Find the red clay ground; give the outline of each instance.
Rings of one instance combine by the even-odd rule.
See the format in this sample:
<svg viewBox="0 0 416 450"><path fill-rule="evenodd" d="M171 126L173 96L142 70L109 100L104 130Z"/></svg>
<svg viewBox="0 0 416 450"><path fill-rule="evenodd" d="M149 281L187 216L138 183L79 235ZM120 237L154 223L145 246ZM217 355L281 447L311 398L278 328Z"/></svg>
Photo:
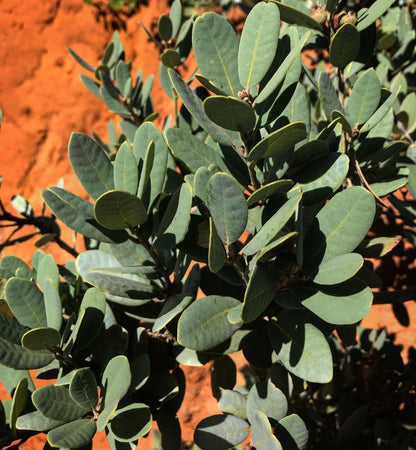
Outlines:
<svg viewBox="0 0 416 450"><path fill-rule="evenodd" d="M85 72L64 49L69 46L91 63L97 63L112 35L112 23L115 17L97 18L94 9L85 5L81 0L19 0L0 0L0 28L3 32L0 47L0 59L2 66L0 81L0 108L4 115L0 138L1 160L0 173L3 177L1 198L7 204L12 194L21 194L29 200L37 212L41 211L40 191L49 185L54 185L62 176L66 188L81 195L85 193L72 173L67 156L67 143L72 131L88 133L95 130L100 136L106 137L107 120L111 117L104 104L86 91L79 79L79 74ZM166 0L150 0L149 6L141 6L137 15L127 20L124 29L120 28L120 38L126 48L127 59L133 59L134 72L141 67L146 77L150 74L158 72L159 59L154 47L138 24L139 19L150 29L158 17L168 9ZM187 394L179 413L185 441L191 441L195 425L204 417L218 411L210 392L209 367L198 368L184 368L188 384ZM369 327L386 326L389 331L397 334L397 341L405 347L414 343L416 307L413 302L408 304L411 325L406 328L400 326L388 306L375 306L369 316L363 323ZM163 118L171 109L170 100L164 95L157 80L152 93L156 109ZM33 240L19 246L7 249L3 254L14 254L29 262L34 251ZM60 264L69 258L50 243L46 250L52 253ZM40 449L45 437L32 439L20 448L27 449ZM104 435L100 434L94 439L94 449L104 449L109 448ZM150 438L141 441L139 449L153 449ZM0 399L9 397L4 390L0 390ZM189 71L194 67L194 63L190 63Z"/></svg>

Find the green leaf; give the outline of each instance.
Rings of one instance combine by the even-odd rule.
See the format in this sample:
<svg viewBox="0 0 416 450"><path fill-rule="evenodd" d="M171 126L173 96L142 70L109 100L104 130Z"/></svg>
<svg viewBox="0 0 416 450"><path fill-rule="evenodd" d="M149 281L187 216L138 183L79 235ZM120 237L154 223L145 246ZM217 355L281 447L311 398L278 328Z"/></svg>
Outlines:
<svg viewBox="0 0 416 450"><path fill-rule="evenodd" d="M387 11L394 2L396 0L377 0L366 10L364 14L360 15L359 19L356 24L358 31L362 31L373 23Z"/></svg>
<svg viewBox="0 0 416 450"><path fill-rule="evenodd" d="M280 21L279 9L275 4L261 2L256 4L249 14L244 25L240 41L238 56L238 71L240 82L248 91L262 80L266 74L275 56L279 39L278 28Z"/></svg>
<svg viewBox="0 0 416 450"><path fill-rule="evenodd" d="M28 383L28 389L32 392L35 388L31 376L27 370L17 370L6 366L0 363L0 380L7 392L11 395L16 388L18 384L23 378L27 379Z"/></svg>
<svg viewBox="0 0 416 450"><path fill-rule="evenodd" d="M103 373L102 381L104 401L104 410L101 412L97 422L97 427L98 431L102 431L108 423L108 421L116 409L120 400L127 392L131 383L131 373L129 363L125 356L120 355L112 358L108 363Z"/></svg>
<svg viewBox="0 0 416 450"><path fill-rule="evenodd" d="M156 240L154 246L160 250L166 250L176 246L178 244L183 241L188 230L191 217L192 195L192 191L189 185L184 182L174 193L167 207L156 233Z"/></svg>
<svg viewBox="0 0 416 450"><path fill-rule="evenodd" d="M266 381L261 381L252 386L248 394L247 401L247 415L251 423L254 410L258 410L265 414L267 417L278 421L285 417L288 409L288 403L286 398L282 391L275 386L270 380Z"/></svg>
<svg viewBox="0 0 416 450"><path fill-rule="evenodd" d="M331 285L341 283L347 280L356 274L362 266L364 262L362 256L357 253L348 253L336 257L320 265L317 271L316 275L314 275L313 280L316 283L324 285Z"/></svg>
<svg viewBox="0 0 416 450"><path fill-rule="evenodd" d="M398 94L401 88L399 88L391 94L380 106L374 113L366 122L362 127L360 131L363 133L368 132L374 128L388 113L393 105Z"/></svg>
<svg viewBox="0 0 416 450"><path fill-rule="evenodd" d="M176 50L172 49L167 49L162 53L161 58L162 63L167 67L172 68L174 68L181 64L181 57L179 53Z"/></svg>
<svg viewBox="0 0 416 450"><path fill-rule="evenodd" d="M247 419L247 414L246 410L247 400L245 396L241 393L233 390L227 389L221 389L220 394L218 401L218 408L224 413L231 414L242 419Z"/></svg>
<svg viewBox="0 0 416 450"><path fill-rule="evenodd" d="M47 417L38 411L35 411L30 413L23 415L17 418L16 424L16 428L19 430L45 431L55 428L61 425L66 422L60 420L56 420L52 418Z"/></svg>
<svg viewBox="0 0 416 450"><path fill-rule="evenodd" d="M31 328L40 327L45 327L47 324L45 308L43 294L33 282L22 278L12 277L7 282L4 289L4 293L8 304L13 314L20 323Z"/></svg>
<svg viewBox="0 0 416 450"><path fill-rule="evenodd" d="M192 115L196 122L216 141L220 144L228 146L235 146L235 141L238 136L234 136L229 132L226 131L211 121L206 115L203 109L203 105L202 101L189 87L180 77L176 71L169 69L169 73L170 79L178 95L187 109Z"/></svg>
<svg viewBox="0 0 416 450"><path fill-rule="evenodd" d="M200 168L203 167L209 168L210 163L218 167L223 171L229 172L222 157L216 151L206 144L202 142L199 138L189 133L189 131L181 128L169 128L166 133L167 142L175 158L179 160L186 165L188 169L194 173Z"/></svg>
<svg viewBox="0 0 416 450"><path fill-rule="evenodd" d="M136 160L130 148L129 144L125 141L120 147L117 152L114 164L114 187L116 190L129 192L131 194L135 195L137 192L139 178Z"/></svg>
<svg viewBox="0 0 416 450"><path fill-rule="evenodd" d="M155 145L154 141L150 141L145 156L142 169L140 174L140 178L138 186L137 195L139 198L143 198L145 195L147 187L150 181L151 183L150 176L153 168L155 156Z"/></svg>
<svg viewBox="0 0 416 450"><path fill-rule="evenodd" d="M376 73L373 68L369 69L360 76L352 89L347 106L346 111L347 118L352 127L355 128L365 122L371 117L378 107L381 95L381 86Z"/></svg>
<svg viewBox="0 0 416 450"><path fill-rule="evenodd" d="M234 298L217 296L214 295L198 299L187 308L182 314L178 324L178 341L181 345L195 350L202 351L210 349L230 338L237 329L240 328L241 324L230 324L227 318L228 311L237 306L240 302Z"/></svg>
<svg viewBox="0 0 416 450"><path fill-rule="evenodd" d="M276 292L276 281L278 277L277 271L274 263L262 264L259 261L251 272L249 281L245 292L244 301L241 313L241 317L244 322L252 322L266 309L272 300Z"/></svg>
<svg viewBox="0 0 416 450"><path fill-rule="evenodd" d="M342 68L346 66L350 62L354 60L358 53L360 45L360 36L355 26L349 23L346 23L339 28L331 40L329 52L330 63L337 67Z"/></svg>
<svg viewBox="0 0 416 450"><path fill-rule="evenodd" d="M43 278L41 285L43 291L45 310L47 321L48 327L54 328L59 331L61 327L62 323L62 304L58 289L58 288L50 278Z"/></svg>
<svg viewBox="0 0 416 450"><path fill-rule="evenodd" d="M158 25L158 31L160 36L162 40L166 42L170 41L173 36L172 32L173 30L173 25L169 16L165 14L164 14L159 18Z"/></svg>
<svg viewBox="0 0 416 450"><path fill-rule="evenodd" d="M319 85L319 97L320 101L328 120L331 120L332 115L332 111L336 110L339 111L344 111L341 105L336 91L333 85L331 80L326 72L322 71L319 76L318 87Z"/></svg>
<svg viewBox="0 0 416 450"><path fill-rule="evenodd" d="M240 185L230 175L221 172L212 176L209 181L207 191L207 205L212 217L219 236L228 246L238 239L244 231L248 220L248 207Z"/></svg>
<svg viewBox="0 0 416 450"><path fill-rule="evenodd" d="M237 65L239 40L232 26L224 17L212 12L207 12L196 19L193 27L192 38L193 47L197 63L201 73L227 94L237 97L238 91L242 90L238 77L238 69Z"/></svg>
<svg viewBox="0 0 416 450"><path fill-rule="evenodd" d="M402 237L399 235L388 237L378 237L364 240L362 244L359 246L358 250L361 255L366 258L378 258L382 257L388 253L401 241Z"/></svg>
<svg viewBox="0 0 416 450"><path fill-rule="evenodd" d="M262 248L255 257L254 259L260 261L266 261L272 258L276 252L275 251L278 247L282 245L291 239L298 236L298 232L292 232L284 235L273 241L269 244Z"/></svg>
<svg viewBox="0 0 416 450"><path fill-rule="evenodd" d="M249 153L248 160L252 162L255 162L262 158L274 157L280 155L289 150L296 144L306 138L307 134L305 124L302 122L295 122L281 128L270 134L256 145Z"/></svg>
<svg viewBox="0 0 416 450"><path fill-rule="evenodd" d="M296 443L296 444L299 449L305 448L309 437L309 433L307 428L303 420L296 414L290 414L290 415L281 419L275 428L275 433L281 442L284 448L289 447L292 443L287 437L287 432ZM283 433L283 429L284 429L286 433Z"/></svg>
<svg viewBox="0 0 416 450"><path fill-rule="evenodd" d="M328 343L322 332L312 324L301 322L295 315L282 312L277 321L273 320L268 322L268 331L270 342L278 357L278 359L288 371L301 378L307 381L319 383L327 383L332 379L333 369L332 354Z"/></svg>
<svg viewBox="0 0 416 450"><path fill-rule="evenodd" d="M227 450L241 443L248 437L250 428L248 423L243 419L230 415L219 414L208 417L199 422L195 430L194 439L196 445L203 450L210 450L215 448L217 450Z"/></svg>
<svg viewBox="0 0 416 450"><path fill-rule="evenodd" d="M254 409L251 413L250 421L251 427L251 445L255 447L258 450L283 450L282 446L275 436L272 434L272 430L269 422L266 415L258 409Z"/></svg>
<svg viewBox="0 0 416 450"><path fill-rule="evenodd" d="M279 85L284 79L292 65L298 57L310 36L310 33L308 33L296 43L291 50L279 67L261 91L255 100L255 104L260 104L269 98L274 92ZM279 6L282 4L278 4Z"/></svg>
<svg viewBox="0 0 416 450"><path fill-rule="evenodd" d="M258 233L254 236L244 248L243 253L248 256L253 255L259 251L276 238L278 234L291 217L297 208L302 197L302 193L298 189L298 193L290 198L262 227Z"/></svg>
<svg viewBox="0 0 416 450"><path fill-rule="evenodd" d="M29 328L23 325L17 321L3 314L0 314L0 337L12 343L18 344L20 345L22 336Z"/></svg>
<svg viewBox="0 0 416 450"><path fill-rule="evenodd" d="M303 26L318 31L322 31L321 25L308 15L297 9L288 5L272 0L272 1L278 5L280 12L280 17L282 21L299 26Z"/></svg>
<svg viewBox="0 0 416 450"><path fill-rule="evenodd" d="M32 401L37 410L41 412L44 415L55 420L71 421L76 419L87 413L89 409L78 405L73 401L69 393L69 390L67 386L60 386L48 385L43 387L42 387L33 392L32 397Z"/></svg>
<svg viewBox="0 0 416 450"><path fill-rule="evenodd" d="M71 397L73 401L83 408L87 409L91 411L97 406L98 400L97 383L94 375L90 368L82 368L75 371L71 380L69 387L69 392Z"/></svg>
<svg viewBox="0 0 416 450"><path fill-rule="evenodd" d="M149 179L148 196L139 196L147 206L149 210L162 192L166 177L168 157L168 149L161 133L153 123L149 122L144 122L138 129L134 138L133 152L138 162L143 161L144 163L144 167L146 167L146 160L150 157L149 150L149 146L152 141L154 142L154 158ZM142 169L141 177L145 176Z"/></svg>
<svg viewBox="0 0 416 450"><path fill-rule="evenodd" d="M42 351L31 351L27 350L20 345L10 342L3 338L0 338L0 363L8 367L15 369L37 369L50 363L54 358L50 352Z"/></svg>
<svg viewBox="0 0 416 450"><path fill-rule="evenodd" d="M207 190L209 179L216 173L220 171L216 166L210 165L209 168L204 167L200 167L196 172L194 178L194 184L193 188L194 196L199 198L203 203L207 204L208 200L207 199Z"/></svg>
<svg viewBox="0 0 416 450"><path fill-rule="evenodd" d="M282 179L283 180L278 180L263 186L255 191L251 195L247 200L247 205L252 206L258 203L258 202L262 202L266 200L271 196L276 193L289 190L294 184L292 180L288 180Z"/></svg>
<svg viewBox="0 0 416 450"><path fill-rule="evenodd" d="M302 301L303 305L319 317L329 323L340 325L352 324L361 320L369 314L373 298L372 290L362 281L357 277L348 280L342 283L330 286L322 286L310 296Z"/></svg>
<svg viewBox="0 0 416 450"><path fill-rule="evenodd" d="M60 426L48 432L47 439L49 444L54 447L67 448L71 449L83 447L91 442L97 430L95 421L91 419L80 419Z"/></svg>
<svg viewBox="0 0 416 450"><path fill-rule="evenodd" d="M305 264L312 266L317 266L321 263L326 262L342 254L349 253L355 249L365 237L373 222L375 211L375 201L373 195L368 191L361 187L351 187L337 194L321 209L312 223L305 238L304 254L305 256Z"/></svg>
<svg viewBox="0 0 416 450"><path fill-rule="evenodd" d="M108 427L119 442L130 442L135 441L149 432L152 425L152 416L149 408L147 405L140 403L132 403L123 408L116 410L109 423Z"/></svg>
<svg viewBox="0 0 416 450"><path fill-rule="evenodd" d="M72 133L69 143L68 149L70 162L76 175L85 189L92 198L95 199L108 190L114 189L113 178L113 165L105 152L93 139L82 133Z"/></svg>
<svg viewBox="0 0 416 450"><path fill-rule="evenodd" d="M125 232L117 232L111 231L100 226L94 218L94 212L93 205L86 200L60 188L56 187L52 187L42 191L42 197L44 201L51 210L54 215L70 228L88 238L107 243L122 242L126 240L128 236Z"/></svg>
<svg viewBox="0 0 416 450"><path fill-rule="evenodd" d="M193 299L193 297L185 294L181 293L168 298L160 312L157 319L154 323L152 328L152 332L158 332L163 328L185 309Z"/></svg>
<svg viewBox="0 0 416 450"><path fill-rule="evenodd" d="M208 118L218 125L224 128L242 133L251 131L254 128L256 119L255 113L252 107L247 103L242 100L231 97L217 95L206 98L203 104L204 111Z"/></svg>
<svg viewBox="0 0 416 450"><path fill-rule="evenodd" d="M44 327L34 328L26 332L22 337L22 346L29 350L47 350L51 351L52 348L59 346L61 341L61 337L59 333L56 329L52 328Z"/></svg>
<svg viewBox="0 0 416 450"><path fill-rule="evenodd" d="M11 429L15 432L17 419L22 411L23 411L26 405L29 393L28 388L28 382L27 378L22 378L17 385L13 395L11 407L10 418L9 424Z"/></svg>
<svg viewBox="0 0 416 450"><path fill-rule="evenodd" d="M209 219L210 231L209 241L208 258L208 266L211 272L215 273L219 271L224 265L226 261L226 256L223 245L214 225L212 218Z"/></svg>
<svg viewBox="0 0 416 450"><path fill-rule="evenodd" d="M114 190L105 193L97 199L94 208L94 214L98 223L107 228L113 230L120 230L126 228L132 228L147 221L147 213L141 200L134 195L127 192Z"/></svg>
<svg viewBox="0 0 416 450"><path fill-rule="evenodd" d="M169 17L171 21L172 25L172 35L173 37L177 35L181 26L182 20L182 7L181 0L174 0L172 3L169 13Z"/></svg>
<svg viewBox="0 0 416 450"><path fill-rule="evenodd" d="M338 122L342 127L343 131L347 133L351 136L352 136L352 130L351 126L349 122L345 116L341 111L334 110L333 112L332 110L332 119L333 121L337 120Z"/></svg>

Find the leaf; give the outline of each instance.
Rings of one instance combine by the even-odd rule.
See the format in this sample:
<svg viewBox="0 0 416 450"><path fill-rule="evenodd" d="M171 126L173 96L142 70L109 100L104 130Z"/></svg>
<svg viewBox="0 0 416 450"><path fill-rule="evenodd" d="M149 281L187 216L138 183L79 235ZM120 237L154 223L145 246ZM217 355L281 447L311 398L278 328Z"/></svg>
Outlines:
<svg viewBox="0 0 416 450"><path fill-rule="evenodd" d="M137 191L139 179L136 159L127 142L123 142L123 143L118 150L116 156L114 163L114 187L116 190L129 192L130 194L135 195Z"/></svg>
<svg viewBox="0 0 416 450"><path fill-rule="evenodd" d="M150 141L149 145L144 158L143 165L140 175L140 178L137 191L137 196L142 199L145 196L147 187L151 181L150 176L153 168L155 156L155 145L154 141Z"/></svg>
<svg viewBox="0 0 416 450"><path fill-rule="evenodd" d="M346 66L350 62L354 60L358 53L360 45L360 36L355 26L349 23L346 23L339 28L331 40L329 51L329 57L331 64L337 67L342 68Z"/></svg>
<svg viewBox="0 0 416 450"><path fill-rule="evenodd" d="M328 120L331 120L332 115L332 111L336 110L339 111L344 111L341 105L336 91L333 85L331 80L326 72L322 71L319 76L318 87L319 85L319 97L320 101Z"/></svg>
<svg viewBox="0 0 416 450"><path fill-rule="evenodd" d="M216 141L220 144L228 146L236 145L234 141L236 137L226 131L211 121L206 115L203 109L203 105L202 101L189 87L180 77L176 71L169 69L169 76L175 90L182 101L186 108L192 115L196 122Z"/></svg>
<svg viewBox="0 0 416 450"><path fill-rule="evenodd" d="M280 12L280 17L282 21L299 26L304 26L317 31L322 31L321 25L311 17L299 10L286 4L272 0L272 1L278 5Z"/></svg>
<svg viewBox="0 0 416 450"><path fill-rule="evenodd" d="M259 251L276 238L278 234L291 217L297 208L302 197L301 191L299 190L297 195L292 196L261 228L243 249L243 253L248 256L253 255Z"/></svg>
<svg viewBox="0 0 416 450"><path fill-rule="evenodd" d="M132 403L123 408L116 410L109 423L108 427L119 442L130 442L135 441L149 432L152 425L152 416L149 407L142 403Z"/></svg>
<svg viewBox="0 0 416 450"><path fill-rule="evenodd" d="M335 195L319 212L312 223L305 238L304 252L305 260L305 264L312 266L317 266L321 263L328 261L340 255L353 251L364 238L371 226L375 215L375 200L371 193L362 187L351 187Z"/></svg>
<svg viewBox="0 0 416 450"><path fill-rule="evenodd" d="M8 304L13 314L21 324L31 328L40 327L44 327L47 325L46 320L46 315L44 301L42 293L34 283L26 279L15 277L11 277L7 282L4 289L4 293Z"/></svg>
<svg viewBox="0 0 416 450"><path fill-rule="evenodd" d="M181 57L179 53L176 50L172 49L167 49L162 53L161 58L162 63L167 67L172 68L174 68L181 64Z"/></svg>
<svg viewBox="0 0 416 450"><path fill-rule="evenodd" d="M45 416L38 411L34 411L23 415L17 418L16 424L16 428L19 430L45 431L55 428L65 423L65 422L61 420L57 420Z"/></svg>
<svg viewBox="0 0 416 450"><path fill-rule="evenodd" d="M248 394L247 401L247 415L251 424L254 411L258 410L265 414L267 417L278 421L285 417L288 409L288 403L286 398L282 391L278 388L269 380L267 381L262 381L258 382L252 386Z"/></svg>
<svg viewBox="0 0 416 450"><path fill-rule="evenodd" d="M255 191L251 195L247 200L247 205L250 206L257 204L258 202L262 202L266 200L271 196L276 193L283 191L283 192L289 190L294 184L292 180L287 180L281 179L283 180L278 180L263 186Z"/></svg>
<svg viewBox="0 0 416 450"><path fill-rule="evenodd" d="M209 239L208 260L208 266L211 272L215 273L219 271L224 265L226 261L226 256L223 245L214 225L212 218L209 219L210 233Z"/></svg>
<svg viewBox="0 0 416 450"><path fill-rule="evenodd" d="M242 133L249 132L254 129L256 118L253 108L247 103L242 100L231 97L217 95L217 96L208 97L204 100L203 105L204 111L208 118L218 125L224 128Z"/></svg>
<svg viewBox="0 0 416 450"><path fill-rule="evenodd" d="M118 232L111 231L100 226L94 218L94 214L93 205L86 200L60 188L56 187L52 187L42 191L42 197L44 201L51 210L54 215L70 228L88 238L107 243L122 242L129 238L125 232L116 231Z"/></svg>
<svg viewBox="0 0 416 450"><path fill-rule="evenodd" d="M288 447L293 443L292 438L296 444L299 449L305 448L309 437L309 433L307 428L303 420L296 414L290 414L290 415L280 420L275 429L275 433L281 442L285 449L287 444ZM290 436L292 440L287 439L287 432ZM283 435L283 430L286 432Z"/></svg>
<svg viewBox="0 0 416 450"><path fill-rule="evenodd" d="M274 263L263 264L258 262L252 270L246 290L241 313L241 319L245 322L251 322L261 315L271 302L277 290L276 281L278 277L277 271Z"/></svg>
<svg viewBox="0 0 416 450"><path fill-rule="evenodd" d="M238 324L231 325L226 316L230 310L241 303L237 300L230 297L212 296L201 298L192 303L182 314L179 320L178 327L178 342L185 347L200 351L208 350L225 341L230 338L237 329L242 325Z"/></svg>
<svg viewBox="0 0 416 450"><path fill-rule="evenodd" d="M341 111L336 111L335 109L332 113L332 119L333 121L337 120L338 122L342 127L343 131L347 133L351 136L352 136L352 130L351 126L349 122Z"/></svg>
<svg viewBox="0 0 416 450"><path fill-rule="evenodd" d="M102 381L104 401L104 410L101 412L97 422L97 427L98 431L102 431L107 424L111 416L116 409L120 400L122 399L127 392L131 383L131 373L129 363L125 356L120 355L112 358L108 363L103 373Z"/></svg>
<svg viewBox="0 0 416 450"><path fill-rule="evenodd" d="M57 420L70 421L74 420L88 412L88 408L82 407L76 404L72 399L69 393L69 390L67 386L60 386L48 385L43 387L42 387L33 392L32 397L32 401L37 410L47 417Z"/></svg>
<svg viewBox="0 0 416 450"><path fill-rule="evenodd" d="M19 382L24 378L28 381L28 389L32 392L35 388L31 376L27 370L17 370L6 366L0 363L0 380L7 392L11 395L16 388Z"/></svg>
<svg viewBox="0 0 416 450"><path fill-rule="evenodd" d="M207 12L196 19L193 27L192 38L193 47L197 63L201 73L227 94L236 97L241 88L238 76L238 69L237 65L239 40L232 26L224 17L212 12Z"/></svg>
<svg viewBox="0 0 416 450"><path fill-rule="evenodd" d="M29 393L28 388L28 382L27 378L22 378L17 385L13 395L11 407L10 417L9 424L14 433L16 429L16 421L20 414L24 409L26 405Z"/></svg>
<svg viewBox="0 0 416 450"><path fill-rule="evenodd" d="M185 293L180 293L168 298L160 312L157 319L154 323L152 328L152 332L158 332L163 328L170 322L179 314L190 304L194 297L184 294Z"/></svg>
<svg viewBox="0 0 416 450"><path fill-rule="evenodd" d="M362 281L357 276L337 285L327 286L322 286L310 296L302 301L303 305L319 317L327 322L334 324L341 325L353 324L361 320L369 314L373 298L372 290Z"/></svg>
<svg viewBox="0 0 416 450"><path fill-rule="evenodd" d="M275 251L278 247L282 245L291 239L298 236L298 232L290 232L275 240L261 249L257 254L254 259L260 261L266 261L272 258L276 252Z"/></svg>
<svg viewBox="0 0 416 450"><path fill-rule="evenodd" d="M45 366L51 362L55 358L50 352L42 351L31 351L27 350L20 345L10 342L3 338L0 338L0 363L8 367L15 369L37 369Z"/></svg>
<svg viewBox="0 0 416 450"><path fill-rule="evenodd" d="M92 440L97 430L95 421L91 419L80 419L60 426L48 432L47 439L49 444L54 447L67 448L78 448L89 444Z"/></svg>
<svg viewBox="0 0 416 450"><path fill-rule="evenodd" d="M300 321L293 315L284 312L279 315L278 321L273 320L268 322L268 332L271 344L277 355L279 360L288 371L301 378L307 381L319 383L327 383L332 379L333 373L333 366L331 350L325 337L320 330L310 323L304 323Z"/></svg>
<svg viewBox="0 0 416 450"><path fill-rule="evenodd" d="M346 110L347 118L351 126L355 128L365 122L371 117L378 107L381 95L381 86L376 72L371 68L366 71L359 77L352 90L349 99Z"/></svg>
<svg viewBox="0 0 416 450"><path fill-rule="evenodd" d="M167 42L170 41L173 36L172 32L173 30L173 25L169 16L165 14L164 14L160 16L158 23L158 29L159 35L163 41Z"/></svg>
<svg viewBox="0 0 416 450"><path fill-rule="evenodd" d="M227 167L223 159L216 151L206 144L201 141L198 137L190 134L187 130L179 128L169 128L166 133L167 142L175 158L179 160L188 167L189 170L195 173L199 168L204 167L208 168L210 164L212 164L218 167L223 171L228 171Z"/></svg>
<svg viewBox="0 0 416 450"><path fill-rule="evenodd" d="M217 414L203 419L196 427L194 435L194 442L203 450L210 450L214 448L217 450L226 450L234 447L242 442L248 437L250 428L248 423L244 420L231 415Z"/></svg>
<svg viewBox="0 0 416 450"><path fill-rule="evenodd" d="M399 88L390 95L366 122L362 127L360 131L363 133L367 132L371 130L387 115L395 100L401 88Z"/></svg>
<svg viewBox="0 0 416 450"><path fill-rule="evenodd" d="M146 161L149 157L148 153L150 143L154 141L154 158L149 178L148 196L139 196L147 206L149 210L162 192L166 177L168 156L168 149L161 133L153 123L149 122L144 122L138 129L134 138L133 152L137 162L143 161L146 168ZM142 169L141 177L145 176Z"/></svg>
<svg viewBox="0 0 416 450"><path fill-rule="evenodd" d="M388 237L377 237L362 241L364 242L358 248L359 252L363 257L368 258L378 258L382 257L388 253L401 242L402 237L399 235Z"/></svg>
<svg viewBox="0 0 416 450"><path fill-rule="evenodd" d="M52 328L44 327L34 328L26 332L22 337L22 346L29 350L37 351L38 350L47 350L51 351L55 347L59 346L61 341L61 337L59 333L56 329Z"/></svg>
<svg viewBox="0 0 416 450"><path fill-rule="evenodd" d="M174 193L162 218L156 233L156 240L154 244L157 249L162 250L166 250L171 248L183 241L188 230L191 217L192 193L190 186L184 182Z"/></svg>
<svg viewBox="0 0 416 450"><path fill-rule="evenodd" d="M108 192L107 192L98 198L94 207L94 214L98 223L107 228L113 230L120 230L126 228L132 228L147 221L147 213L141 200L134 195L127 192L113 190Z"/></svg>
<svg viewBox="0 0 416 450"><path fill-rule="evenodd" d="M69 157L71 165L76 175L87 192L94 200L102 194L109 190L114 189L113 176L113 166L105 151L93 139L82 133L72 133L69 143L68 148Z"/></svg>
<svg viewBox="0 0 416 450"><path fill-rule="evenodd" d="M266 415L258 409L254 409L251 413L250 421L251 427L251 445L255 447L258 450L283 450L281 445L277 439L272 433L271 427Z"/></svg>
<svg viewBox="0 0 416 450"><path fill-rule="evenodd" d="M249 162L255 162L262 158L274 157L282 154L290 149L296 144L306 138L307 134L305 124L302 122L295 122L281 128L270 134L256 145L250 152L248 158Z"/></svg>
<svg viewBox="0 0 416 450"><path fill-rule="evenodd" d="M0 314L0 337L12 343L18 344L20 345L22 336L29 328L23 325L11 317L8 317L4 314Z"/></svg>
<svg viewBox="0 0 416 450"><path fill-rule="evenodd" d="M362 31L373 23L387 11L393 4L395 0L377 0L361 15L360 15L359 19L356 24L358 31Z"/></svg>
<svg viewBox="0 0 416 450"><path fill-rule="evenodd" d="M255 104L260 104L269 98L284 79L292 65L298 57L310 36L310 33L307 33L304 37L299 40L293 47L290 52L286 57L277 70L269 80L256 98L255 100ZM282 4L278 4L279 6ZM282 16L282 10L281 13Z"/></svg>
<svg viewBox="0 0 416 450"><path fill-rule="evenodd" d="M354 276L361 268L364 262L362 256L357 253L348 253L336 257L320 265L317 271L316 275L314 275L313 280L316 283L324 285L331 285L341 283Z"/></svg>
<svg viewBox="0 0 416 450"><path fill-rule="evenodd" d="M172 35L173 37L177 35L182 23L182 7L181 0L174 0L170 8L169 15L172 25Z"/></svg>
<svg viewBox="0 0 416 450"><path fill-rule="evenodd" d="M87 409L91 411L97 406L98 400L97 383L94 375L90 368L82 368L77 370L76 370L72 377L69 387L69 392L72 399L77 404L81 407Z"/></svg>
<svg viewBox="0 0 416 450"><path fill-rule="evenodd" d="M62 323L62 304L58 289L54 282L49 278L44 278L41 283L41 287L43 291L44 300L47 323L48 327L54 328L59 331L61 327Z"/></svg>
<svg viewBox="0 0 416 450"><path fill-rule="evenodd" d="M250 12L244 25L240 41L238 56L238 71L240 82L248 91L262 80L266 74L275 56L279 39L278 28L280 21L280 16L278 7L272 3L257 3Z"/></svg>
<svg viewBox="0 0 416 450"><path fill-rule="evenodd" d="M212 217L219 236L228 246L239 238L245 229L248 218L248 207L240 186L230 175L221 172L212 176L209 181L207 189L207 205Z"/></svg>
<svg viewBox="0 0 416 450"><path fill-rule="evenodd" d="M242 419L247 419L247 414L246 410L247 400L245 396L241 393L233 390L227 389L221 389L220 394L218 401L218 408L224 413L231 414Z"/></svg>

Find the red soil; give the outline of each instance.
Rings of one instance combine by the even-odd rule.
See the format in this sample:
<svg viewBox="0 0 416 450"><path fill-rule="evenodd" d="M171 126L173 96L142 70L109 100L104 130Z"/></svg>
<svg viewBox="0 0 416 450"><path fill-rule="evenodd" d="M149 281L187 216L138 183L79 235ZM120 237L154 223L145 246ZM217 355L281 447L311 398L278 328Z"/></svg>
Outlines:
<svg viewBox="0 0 416 450"><path fill-rule="evenodd" d="M0 59L3 63L0 79L0 108L3 112L3 123L0 135L1 161L0 173L3 177L1 199L8 206L12 194L21 194L28 199L38 213L41 209L40 191L49 185L55 185L62 176L66 188L80 195L86 195L73 174L67 156L67 144L72 130L90 134L92 130L105 138L107 121L111 116L102 102L88 93L79 80L79 74L85 72L64 49L67 45L93 64L97 63L112 35L113 16L96 18L95 9L85 5L81 0L48 0L41 2L37 0L0 0L0 27L3 31L0 46ZM145 77L152 73L158 74L159 59L157 50L137 23L139 19L151 30L160 15L168 10L167 0L150 0L149 6L141 6L137 15L125 21L120 30L120 39L126 47L126 58L133 61L134 73L142 67ZM211 395L209 367L195 368L184 367L188 388L179 416L182 424L184 441L191 441L195 425L204 417L219 411ZM409 305L410 327L406 328L401 327L391 312L391 306L376 306L363 324L370 327L387 326L389 331L397 333L397 341L405 346L412 345L415 326L416 307L413 303ZM162 91L156 77L152 93L156 109L162 118L171 111L171 102ZM24 244L6 249L3 254L14 254L29 262L34 251L33 240ZM67 261L69 257L50 243L45 249L54 255L58 263ZM40 449L45 435L30 440L19 448L26 449ZM105 449L109 447L102 432L94 440L94 449ZM153 449L150 438L140 441L139 449ZM9 396L4 390L0 390L0 398L4 400ZM193 61L187 71L191 72L195 65ZM70 241L71 233L63 235Z"/></svg>

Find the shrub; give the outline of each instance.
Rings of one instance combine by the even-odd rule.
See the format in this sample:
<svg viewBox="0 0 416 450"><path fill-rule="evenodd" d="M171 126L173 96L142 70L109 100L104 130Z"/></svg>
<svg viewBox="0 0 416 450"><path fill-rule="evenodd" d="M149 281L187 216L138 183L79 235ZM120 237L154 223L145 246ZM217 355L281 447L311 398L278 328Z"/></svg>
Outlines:
<svg viewBox="0 0 416 450"><path fill-rule="evenodd" d="M394 448L414 444L415 415L414 404L414 352L405 366L398 348L384 330L368 332L357 325L370 312L374 288L381 286L370 260L387 254L401 237L379 235L372 223L387 213L408 221L407 238L414 243L416 174L414 137L416 117L413 9L390 0L377 0L366 9L357 4L351 13L332 0L311 12L308 2L260 2L250 10L240 39L225 18L213 12L183 21L181 0L174 0L170 14L160 17L156 42L161 51L160 82L175 106L175 116L166 117L162 132L152 122L156 117L151 96L153 76L144 81L141 71L134 79L116 32L99 65L94 67L69 50L94 78L81 75L83 84L121 118L119 136L113 123L109 123L109 144L96 136L73 133L68 146L70 164L92 201L88 201L60 187L48 187L41 195L52 216L35 217L26 200L17 196L13 203L23 220L2 208L3 218L18 227L34 223L42 235L39 245L52 239L77 258L61 266L40 249L34 253L31 267L16 257L6 256L0 262L4 314L0 315L0 377L13 398L2 403L2 443L47 431L48 447L89 448L96 430L105 430L112 449L134 446L156 420L163 449L181 449L181 430L176 415L186 390L182 365L213 364L212 388L222 414L204 418L195 429L195 443L201 449L229 449L250 438L251 446L259 450L302 448L309 442L309 448ZM85 251L80 252L60 240L56 219L85 238ZM235 386L236 368L229 355L240 349L247 361L246 386ZM193 48L200 72L189 80L182 80L179 71ZM400 302L414 298L413 292L376 293L376 302ZM35 390L28 369L37 369L37 378L57 381ZM301 58L303 49L314 50L315 67L309 67ZM403 200L393 195L401 189Z"/></svg>

